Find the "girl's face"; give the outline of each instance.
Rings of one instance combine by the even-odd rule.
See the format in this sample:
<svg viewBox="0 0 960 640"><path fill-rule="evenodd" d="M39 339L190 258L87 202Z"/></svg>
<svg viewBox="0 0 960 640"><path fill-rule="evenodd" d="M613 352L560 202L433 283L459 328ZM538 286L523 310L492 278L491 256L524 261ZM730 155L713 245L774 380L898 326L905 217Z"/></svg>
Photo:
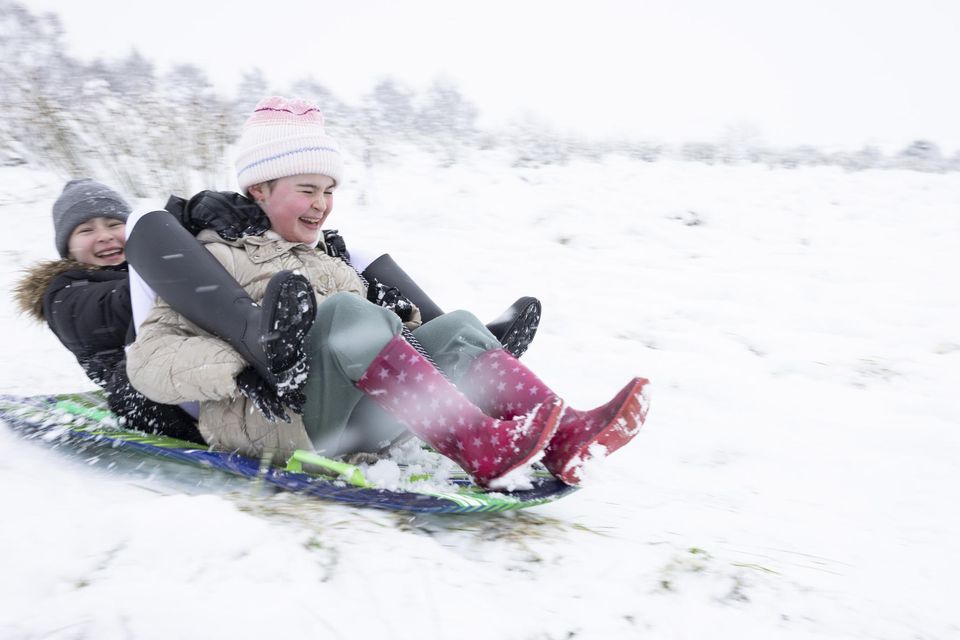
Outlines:
<svg viewBox="0 0 960 640"><path fill-rule="evenodd" d="M120 220L104 217L95 217L75 227L68 239L68 257L80 263L99 266L119 265L125 261L125 223Z"/></svg>
<svg viewBox="0 0 960 640"><path fill-rule="evenodd" d="M312 246L317 244L321 233L321 227L333 208L333 191L335 183L331 177L320 174L303 174L281 178L271 182L250 186L249 191L252 198L261 205L271 224L271 228L285 240L291 242L301 242Z"/></svg>

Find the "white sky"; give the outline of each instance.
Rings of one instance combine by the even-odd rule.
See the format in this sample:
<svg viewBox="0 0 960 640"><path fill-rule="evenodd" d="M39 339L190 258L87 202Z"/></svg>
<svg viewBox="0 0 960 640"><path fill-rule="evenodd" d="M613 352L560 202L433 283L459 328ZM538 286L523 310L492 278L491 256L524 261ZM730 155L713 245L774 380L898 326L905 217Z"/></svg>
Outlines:
<svg viewBox="0 0 960 640"><path fill-rule="evenodd" d="M854 146L869 143L897 147L919 138L933 139L949 151L960 147L960 97L955 68L960 56L960 3L949 0L728 0L620 1L500 0L466 3L443 0L307 2L292 0L213 2L186 0L142 3L117 0L28 0L29 8L59 13L73 54L117 58L135 48L157 63L190 62L203 67L220 85L232 89L241 72L258 66L281 90L292 80L310 74L351 103L385 76L393 76L420 90L438 75L454 80L491 125L529 112L562 128L600 135L626 133L671 141L720 137L728 126L753 125L767 142Z"/></svg>

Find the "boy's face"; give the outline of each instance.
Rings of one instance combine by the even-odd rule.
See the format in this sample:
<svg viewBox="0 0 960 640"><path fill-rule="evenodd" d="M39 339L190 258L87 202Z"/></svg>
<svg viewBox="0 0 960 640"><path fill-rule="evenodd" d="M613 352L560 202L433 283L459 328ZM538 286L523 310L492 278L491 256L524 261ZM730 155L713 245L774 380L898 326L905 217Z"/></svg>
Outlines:
<svg viewBox="0 0 960 640"><path fill-rule="evenodd" d="M104 217L95 217L75 227L68 239L68 256L79 263L101 266L105 266L122 264L125 260L125 223L120 220Z"/></svg>
<svg viewBox="0 0 960 640"><path fill-rule="evenodd" d="M267 183L251 186L249 190L252 197L261 205L270 221L272 230L279 234L284 240L314 245L318 242L321 232L321 227L333 208L333 197L334 179L321 174L302 174L278 179L271 186Z"/></svg>

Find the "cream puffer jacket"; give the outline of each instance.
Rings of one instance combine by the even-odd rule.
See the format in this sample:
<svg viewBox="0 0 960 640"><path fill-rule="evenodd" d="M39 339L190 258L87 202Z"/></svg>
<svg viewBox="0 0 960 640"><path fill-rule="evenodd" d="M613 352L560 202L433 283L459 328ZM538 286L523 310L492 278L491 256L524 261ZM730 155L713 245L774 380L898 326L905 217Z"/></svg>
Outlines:
<svg viewBox="0 0 960 640"><path fill-rule="evenodd" d="M313 449L300 417L290 412L292 423L267 421L251 401L239 393L235 378L248 364L226 343L192 324L161 299L141 326L136 340L127 350L127 371L133 386L154 401L171 404L200 400L199 428L206 442L215 449L257 457L270 456L275 463L283 463L295 449ZM290 270L303 274L312 284L319 304L329 295L339 292L350 292L365 296L364 284L349 265L305 244L286 242L271 230L260 236L247 236L235 241L225 241L213 231L205 230L197 236L257 303L262 299L269 280L277 271Z"/></svg>

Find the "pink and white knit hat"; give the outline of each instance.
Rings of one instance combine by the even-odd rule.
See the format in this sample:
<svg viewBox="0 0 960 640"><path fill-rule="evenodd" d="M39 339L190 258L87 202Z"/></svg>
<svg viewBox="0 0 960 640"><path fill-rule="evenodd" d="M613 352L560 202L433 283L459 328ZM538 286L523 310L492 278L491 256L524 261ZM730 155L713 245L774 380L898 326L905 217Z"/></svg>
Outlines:
<svg viewBox="0 0 960 640"><path fill-rule="evenodd" d="M263 99L257 105L254 112L244 124L237 146L236 170L240 191L245 192L252 185L278 178L302 174L322 174L333 178L337 184L341 183L343 172L343 162L338 143L325 133L323 115L317 106L304 100L279 97L274 96Z"/></svg>

